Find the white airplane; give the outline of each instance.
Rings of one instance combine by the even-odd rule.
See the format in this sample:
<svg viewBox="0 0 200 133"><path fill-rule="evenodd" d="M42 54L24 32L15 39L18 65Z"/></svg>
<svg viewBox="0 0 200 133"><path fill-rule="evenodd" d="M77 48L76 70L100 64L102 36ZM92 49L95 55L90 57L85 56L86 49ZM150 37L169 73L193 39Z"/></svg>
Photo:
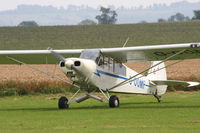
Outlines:
<svg viewBox="0 0 200 133"><path fill-rule="evenodd" d="M109 92L123 93L144 94L153 95L161 103L160 96L166 92L168 85L175 84L181 84L189 86L187 87L195 86L199 85L199 82L192 82L172 80L167 80L166 67L168 67L181 61L179 61L165 66L164 62L170 60L180 60L189 59L200 58L200 43L189 43L185 44L178 44L145 46L114 48L85 49L57 50L50 49L44 50L0 50L0 63L12 63L5 59L22 64L62 81L70 84L80 89L68 100L64 95L58 101L58 105L59 109L67 109L72 102L75 101L79 103L90 98L92 98L102 102L104 100L100 97L96 96L91 93L95 91L99 90L105 97L108 100L110 108L119 107L120 103L118 97L115 95L110 96ZM43 71L28 64L40 63L46 56L46 63L50 57L50 63L54 56L60 61L59 65L62 71L72 82L68 81L48 72ZM141 61L152 61L152 65L148 68L138 73L124 65L123 63L130 62L138 62ZM80 90L85 90L86 94L76 97ZM76 57L65 58L66 54L68 57L72 55ZM79 59L76 55L80 55Z"/></svg>

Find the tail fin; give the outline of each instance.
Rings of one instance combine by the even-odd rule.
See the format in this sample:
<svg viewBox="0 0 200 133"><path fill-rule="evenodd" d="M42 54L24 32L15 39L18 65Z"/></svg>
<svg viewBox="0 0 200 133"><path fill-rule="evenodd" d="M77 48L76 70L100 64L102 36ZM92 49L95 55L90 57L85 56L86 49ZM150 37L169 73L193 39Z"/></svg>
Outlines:
<svg viewBox="0 0 200 133"><path fill-rule="evenodd" d="M148 76L147 77L151 80L167 80L167 78L165 66L164 62L154 67L148 71ZM153 66L160 62L161 61L153 61L151 66ZM164 69L161 69L162 68ZM160 69L162 70L159 70Z"/></svg>
<svg viewBox="0 0 200 133"><path fill-rule="evenodd" d="M148 71L147 79L148 78L150 80L167 80L167 76L164 62L154 67ZM167 85L156 85L156 93L157 95L161 95L165 93L167 89ZM161 61L153 61L151 66L153 66L160 62ZM159 70L160 69L162 70Z"/></svg>

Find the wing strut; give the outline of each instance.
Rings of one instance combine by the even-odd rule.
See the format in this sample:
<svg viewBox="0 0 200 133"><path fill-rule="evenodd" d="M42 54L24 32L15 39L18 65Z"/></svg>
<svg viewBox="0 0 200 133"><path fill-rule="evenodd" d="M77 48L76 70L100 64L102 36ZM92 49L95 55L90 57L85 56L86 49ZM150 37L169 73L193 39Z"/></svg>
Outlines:
<svg viewBox="0 0 200 133"><path fill-rule="evenodd" d="M59 76L52 74L48 72L45 72L37 68L27 64L23 62L8 56L7 57L7 58L20 64L22 64L30 68L40 72L49 76L53 78L55 78L59 80L69 84L80 89L80 86L79 86L75 84L72 83L74 82L71 82L59 77Z"/></svg>
<svg viewBox="0 0 200 133"><path fill-rule="evenodd" d="M184 52L186 49L185 49L181 51L180 51L177 53L171 56L156 64L150 67L135 75L124 81L123 81L120 83L108 89L109 90L111 90L115 88L123 85L128 83L129 81L133 81L139 78L133 79L134 78L143 73L146 72L151 69L166 61Z"/></svg>
<svg viewBox="0 0 200 133"><path fill-rule="evenodd" d="M149 73L147 74L149 74L159 71L170 66L174 65L183 61L184 60L181 60L177 61L168 65L166 65L166 66L156 70L157 71L153 71ZM144 75L141 76L136 78L133 78L135 79L128 81L131 82L140 78L144 77ZM123 83L122 85L126 84L127 83Z"/></svg>
<svg viewBox="0 0 200 133"><path fill-rule="evenodd" d="M159 71L170 66L174 65L183 61L184 60L181 60L177 61L168 65L166 65L166 66L156 70L157 71L153 71L149 73L147 74L149 74ZM136 78L132 80L129 81L131 82L140 78L144 77L144 75L141 76ZM123 83L122 85L126 84L127 83Z"/></svg>

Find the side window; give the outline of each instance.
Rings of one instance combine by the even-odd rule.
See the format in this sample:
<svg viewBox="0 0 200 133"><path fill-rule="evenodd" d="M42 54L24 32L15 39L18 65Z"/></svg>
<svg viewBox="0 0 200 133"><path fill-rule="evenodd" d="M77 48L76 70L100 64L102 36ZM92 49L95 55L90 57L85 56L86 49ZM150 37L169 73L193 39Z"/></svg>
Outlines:
<svg viewBox="0 0 200 133"><path fill-rule="evenodd" d="M114 68L113 59L111 58L109 58L109 70L113 72L114 72L113 69L114 71L113 66Z"/></svg>
<svg viewBox="0 0 200 133"><path fill-rule="evenodd" d="M115 73L122 75L126 75L126 68L123 64L119 63L112 59L112 58L101 55L101 57L100 55L97 62L98 66L99 66L106 70L108 70Z"/></svg>
<svg viewBox="0 0 200 133"><path fill-rule="evenodd" d="M109 70L109 58L104 56L103 64L103 68Z"/></svg>
<svg viewBox="0 0 200 133"><path fill-rule="evenodd" d="M121 74L122 75L126 75L126 68L123 64L119 63L115 63L115 73Z"/></svg>
<svg viewBox="0 0 200 133"><path fill-rule="evenodd" d="M104 63L103 59L104 61L102 54L99 58L98 63L97 61L98 66L102 66Z"/></svg>

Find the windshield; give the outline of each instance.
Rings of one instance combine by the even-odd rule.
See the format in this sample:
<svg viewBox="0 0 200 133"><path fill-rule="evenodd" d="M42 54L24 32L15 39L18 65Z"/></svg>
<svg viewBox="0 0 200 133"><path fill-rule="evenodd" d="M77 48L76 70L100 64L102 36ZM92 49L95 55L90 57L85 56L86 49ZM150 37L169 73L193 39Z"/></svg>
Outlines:
<svg viewBox="0 0 200 133"><path fill-rule="evenodd" d="M82 51L81 56L80 54L80 58L86 59L90 59L96 61L94 62L98 61L98 59L100 55L100 50L97 50L93 49L91 50L86 50Z"/></svg>

